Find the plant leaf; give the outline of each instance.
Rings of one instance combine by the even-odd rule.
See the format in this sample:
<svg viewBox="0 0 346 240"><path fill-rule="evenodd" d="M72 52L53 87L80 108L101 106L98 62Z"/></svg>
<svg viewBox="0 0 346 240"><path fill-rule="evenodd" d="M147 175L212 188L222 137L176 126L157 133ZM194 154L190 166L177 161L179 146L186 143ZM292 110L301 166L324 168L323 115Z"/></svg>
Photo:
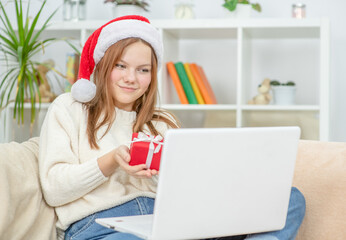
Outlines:
<svg viewBox="0 0 346 240"><path fill-rule="evenodd" d="M50 38L52 39L46 39L42 41L36 42L34 46L32 46L31 51L31 53L27 56L30 58L39 52L41 51L39 50L44 50L45 46L47 47L48 46L52 43L58 40L54 38ZM40 47L42 48L39 48Z"/></svg>
<svg viewBox="0 0 346 240"><path fill-rule="evenodd" d="M9 19L3 6L1 2L0 3L1 11L5 18L5 20L4 20L2 16L0 14L0 18L4 25L6 29L7 30L3 32L8 35L13 41L14 42L14 46L19 44L14 30ZM6 20L6 23L5 21Z"/></svg>
<svg viewBox="0 0 346 240"><path fill-rule="evenodd" d="M256 3L257 4L251 4L252 8L257 11L260 12L261 12L261 8L260 4Z"/></svg>
<svg viewBox="0 0 346 240"><path fill-rule="evenodd" d="M224 7L230 11L234 11L236 8L238 1L239 0L225 0L225 4L224 2L223 7Z"/></svg>
<svg viewBox="0 0 346 240"><path fill-rule="evenodd" d="M4 42L6 44L2 44L1 48L2 47L3 47L7 48L10 51L15 53L16 51L16 46L7 38L3 35L0 35L0 37Z"/></svg>
<svg viewBox="0 0 346 240"><path fill-rule="evenodd" d="M81 55L81 53L77 47L67 39L65 38L60 39L64 41L70 46L70 47L74 49L75 52L79 55Z"/></svg>
<svg viewBox="0 0 346 240"><path fill-rule="evenodd" d="M3 79L0 85L1 99L0 103L0 107L4 106L3 105L3 100L5 96L6 92L8 92L8 89L10 85L11 84L12 86L9 91L10 93L13 88L13 87L16 82L17 81L13 81L12 84L11 83L11 81L7 81L7 77L8 78L14 77L11 75L17 74L15 73L16 69L17 68L13 68L9 70ZM10 94L8 94L7 100L6 102L6 106L9 100Z"/></svg>
<svg viewBox="0 0 346 240"><path fill-rule="evenodd" d="M36 114L36 109L35 105L36 99L36 93L35 89L32 83L36 81L32 79L35 78L36 78L35 73L34 71L33 73L28 71L27 75L28 77L28 86L30 93L31 111L31 116L30 120L31 124L34 122ZM34 69L34 67L31 68Z"/></svg>
<svg viewBox="0 0 346 240"><path fill-rule="evenodd" d="M19 3L20 3L18 7L18 1L15 1L16 11L17 19L17 23L19 39L19 43L22 47L23 45L23 40L25 35L24 34L23 21L22 4L22 0L20 0Z"/></svg>
<svg viewBox="0 0 346 240"><path fill-rule="evenodd" d="M56 9L48 18L44 23L42 27L40 29L35 35L32 40L31 44L29 45L33 45L37 39L41 34L43 30L45 30L49 22L53 16L54 16L58 9ZM45 0L42 5L40 9L33 22L33 25L36 26L37 21L40 14L46 2L46 0Z"/></svg>

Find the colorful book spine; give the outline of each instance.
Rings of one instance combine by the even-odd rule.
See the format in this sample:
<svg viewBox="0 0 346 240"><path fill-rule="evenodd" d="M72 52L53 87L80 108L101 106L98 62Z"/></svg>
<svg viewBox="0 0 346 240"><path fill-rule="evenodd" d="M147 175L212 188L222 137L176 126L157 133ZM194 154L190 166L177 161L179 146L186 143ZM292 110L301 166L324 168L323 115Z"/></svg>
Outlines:
<svg viewBox="0 0 346 240"><path fill-rule="evenodd" d="M195 63L191 63L190 66L191 71L197 84L200 91L205 102L205 104L214 104L213 98L212 97L209 92L207 87L204 83L202 78L199 72L198 67Z"/></svg>
<svg viewBox="0 0 346 240"><path fill-rule="evenodd" d="M65 92L70 92L71 86L77 81L79 66L79 60L80 56L78 54L74 53L69 53L67 54L66 71L66 77L67 81L65 83Z"/></svg>
<svg viewBox="0 0 346 240"><path fill-rule="evenodd" d="M205 104L205 102L202 96L198 86L192 73L190 68L189 63L184 63L184 67L189 80L196 97L198 104Z"/></svg>
<svg viewBox="0 0 346 240"><path fill-rule="evenodd" d="M189 103L192 104L198 104L198 102L195 95L189 80L184 68L184 66L182 62L178 62L174 64L184 90Z"/></svg>
<svg viewBox="0 0 346 240"><path fill-rule="evenodd" d="M184 91L183 87L180 81L178 74L176 70L173 62L167 62L166 65L168 72L172 80L178 95L179 99L182 105L183 104L187 104L189 103Z"/></svg>
<svg viewBox="0 0 346 240"><path fill-rule="evenodd" d="M217 104L217 101L213 91L206 76L202 67L197 65L198 66L198 70L200 74L200 76L201 76L205 86L207 87L210 97L211 95L212 100L212 104Z"/></svg>

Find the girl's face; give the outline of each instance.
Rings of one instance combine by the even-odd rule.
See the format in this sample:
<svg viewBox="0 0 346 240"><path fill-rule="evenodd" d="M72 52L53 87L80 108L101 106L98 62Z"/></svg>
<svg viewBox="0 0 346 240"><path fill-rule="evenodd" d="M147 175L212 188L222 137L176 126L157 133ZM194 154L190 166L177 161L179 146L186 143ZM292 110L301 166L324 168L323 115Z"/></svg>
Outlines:
<svg viewBox="0 0 346 240"><path fill-rule="evenodd" d="M111 83L111 90L113 101L115 106L126 111L132 111L135 101L139 98L145 93L149 86L151 81L151 63L152 51L150 47L141 42L135 42L125 48L123 54L120 59L116 64L114 68L111 73L110 79Z"/></svg>

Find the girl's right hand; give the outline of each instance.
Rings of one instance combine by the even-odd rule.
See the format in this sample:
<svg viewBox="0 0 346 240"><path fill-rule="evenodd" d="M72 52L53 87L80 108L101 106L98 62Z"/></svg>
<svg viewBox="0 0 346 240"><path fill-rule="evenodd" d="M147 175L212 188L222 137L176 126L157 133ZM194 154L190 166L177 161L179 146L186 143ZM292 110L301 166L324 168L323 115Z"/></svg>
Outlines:
<svg viewBox="0 0 346 240"><path fill-rule="evenodd" d="M101 170L106 177L110 176L114 171L116 168L120 166L126 173L137 178L150 178L153 176L158 174L157 170L153 170L147 169L145 164L142 164L133 166L129 165L130 159L131 159L128 146L122 145L120 146L109 153L98 159L99 166Z"/></svg>

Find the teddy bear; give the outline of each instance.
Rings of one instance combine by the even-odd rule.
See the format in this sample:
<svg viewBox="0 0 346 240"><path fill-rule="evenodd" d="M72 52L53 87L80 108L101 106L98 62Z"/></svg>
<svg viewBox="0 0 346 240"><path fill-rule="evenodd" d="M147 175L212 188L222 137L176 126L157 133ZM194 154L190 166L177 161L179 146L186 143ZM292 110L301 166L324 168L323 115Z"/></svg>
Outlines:
<svg viewBox="0 0 346 240"><path fill-rule="evenodd" d="M269 104L270 100L271 102L272 97L269 93L271 88L270 81L271 80L267 78L265 79L264 79L262 83L258 86L258 90L259 94L254 97L250 100L249 99L248 104Z"/></svg>

